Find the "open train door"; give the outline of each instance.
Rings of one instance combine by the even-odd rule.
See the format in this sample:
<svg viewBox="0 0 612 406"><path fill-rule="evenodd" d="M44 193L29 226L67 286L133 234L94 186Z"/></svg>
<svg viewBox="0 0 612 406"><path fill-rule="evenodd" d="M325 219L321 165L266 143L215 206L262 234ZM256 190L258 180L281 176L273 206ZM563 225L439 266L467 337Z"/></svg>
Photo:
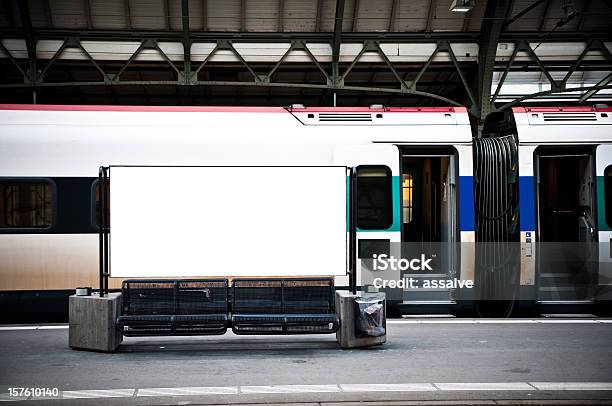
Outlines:
<svg viewBox="0 0 612 406"><path fill-rule="evenodd" d="M431 258L428 267L407 270L402 277L415 281L412 285L407 287L404 294L404 304L435 305L450 305L455 303L458 293L456 288L438 285L438 281L451 281L458 275L458 233L457 210L458 151L451 147L427 147L401 146L401 196L402 214L401 218L402 236L402 258L419 258L422 254L426 258ZM434 286L431 281L436 281Z"/></svg>
<svg viewBox="0 0 612 406"><path fill-rule="evenodd" d="M598 257L597 250L598 230L596 218L595 156L596 150L593 146L542 146L535 149L537 182L538 254L537 272L538 276L538 298L541 303L553 304L558 302L580 304L588 304L593 302L598 276Z"/></svg>
<svg viewBox="0 0 612 406"><path fill-rule="evenodd" d="M598 285L597 300L612 301L612 145L607 145L599 145L596 150L597 202L598 211L599 241L599 269L597 285Z"/></svg>

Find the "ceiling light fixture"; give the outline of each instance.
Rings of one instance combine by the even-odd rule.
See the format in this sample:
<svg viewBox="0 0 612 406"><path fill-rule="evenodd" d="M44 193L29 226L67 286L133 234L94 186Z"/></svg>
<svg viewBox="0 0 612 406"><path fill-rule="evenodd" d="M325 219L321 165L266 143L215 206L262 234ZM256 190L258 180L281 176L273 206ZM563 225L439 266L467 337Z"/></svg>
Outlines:
<svg viewBox="0 0 612 406"><path fill-rule="evenodd" d="M460 12L464 13L470 11L475 5L475 0L453 0L449 9L450 11L455 12Z"/></svg>

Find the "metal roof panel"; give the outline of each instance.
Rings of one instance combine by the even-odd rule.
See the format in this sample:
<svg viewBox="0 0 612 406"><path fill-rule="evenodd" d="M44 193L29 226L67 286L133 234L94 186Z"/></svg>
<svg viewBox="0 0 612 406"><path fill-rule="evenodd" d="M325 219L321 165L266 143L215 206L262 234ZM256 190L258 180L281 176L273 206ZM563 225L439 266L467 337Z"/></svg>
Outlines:
<svg viewBox="0 0 612 406"><path fill-rule="evenodd" d="M405 32L406 31L414 32L425 31L426 27L426 22L430 0L414 0L412 1L404 1L399 3L398 18L395 26L397 31Z"/></svg>
<svg viewBox="0 0 612 406"><path fill-rule="evenodd" d="M358 16L358 31L364 31L368 32L377 31L387 31L388 29L391 12L392 0L360 0L360 4Z"/></svg>
<svg viewBox="0 0 612 406"><path fill-rule="evenodd" d="M92 15L92 23L95 29L127 29L127 17L125 14L125 7L124 0L90 0L90 8Z"/></svg>
<svg viewBox="0 0 612 406"><path fill-rule="evenodd" d="M246 30L256 32L275 32L278 28L278 17L279 11L278 6L279 0L261 0L256 2L251 1L247 1L245 5L246 17Z"/></svg>

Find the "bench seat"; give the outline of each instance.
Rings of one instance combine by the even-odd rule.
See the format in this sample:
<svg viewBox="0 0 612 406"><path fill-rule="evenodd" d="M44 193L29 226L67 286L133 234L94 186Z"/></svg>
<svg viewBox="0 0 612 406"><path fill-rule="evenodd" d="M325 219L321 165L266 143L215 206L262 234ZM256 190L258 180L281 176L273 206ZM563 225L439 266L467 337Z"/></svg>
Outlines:
<svg viewBox="0 0 612 406"><path fill-rule="evenodd" d="M239 315L232 316L232 326L234 333L243 335L254 334L298 334L333 333L338 329L339 323L338 317L334 314L279 314L275 315L257 314Z"/></svg>

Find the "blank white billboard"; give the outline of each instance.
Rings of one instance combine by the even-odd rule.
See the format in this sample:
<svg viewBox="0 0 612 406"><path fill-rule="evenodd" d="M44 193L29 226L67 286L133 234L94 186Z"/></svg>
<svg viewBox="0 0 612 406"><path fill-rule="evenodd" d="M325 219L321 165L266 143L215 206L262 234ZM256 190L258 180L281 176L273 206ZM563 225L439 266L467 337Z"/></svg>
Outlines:
<svg viewBox="0 0 612 406"><path fill-rule="evenodd" d="M151 277L260 276L290 276L345 275L347 255L347 210L346 169L342 167L138 167L110 166L110 277L132 278Z"/></svg>

